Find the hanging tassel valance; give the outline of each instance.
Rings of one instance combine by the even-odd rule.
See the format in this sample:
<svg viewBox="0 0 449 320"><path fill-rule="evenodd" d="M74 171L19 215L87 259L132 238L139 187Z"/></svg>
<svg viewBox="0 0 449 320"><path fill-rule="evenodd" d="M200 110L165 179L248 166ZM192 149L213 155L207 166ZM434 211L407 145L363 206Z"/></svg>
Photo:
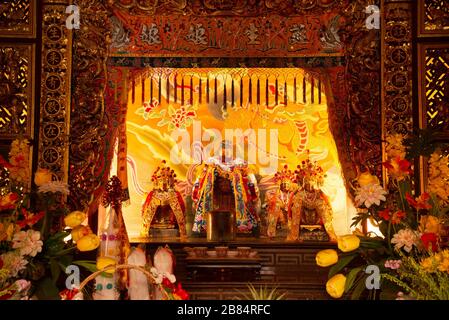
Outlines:
<svg viewBox="0 0 449 320"><path fill-rule="evenodd" d="M212 104L222 104L225 110L229 105L233 107L239 106L244 107L246 103L250 105L264 105L268 107L272 104L277 105L281 104L286 105L290 103L299 104L322 104L324 93L323 82L319 75L306 73L282 75L268 73L264 75L251 76L247 73L242 75L229 73L219 74L215 72L211 75L200 71L197 75L190 69L183 74L181 69L164 73L155 68L144 71L132 73L130 80L131 102L135 104L143 104L157 97L159 104L179 103L183 105L188 104L192 105L196 102L200 104L204 101L211 104L210 95L213 95ZM136 98L136 87L139 83L141 90L141 99Z"/></svg>

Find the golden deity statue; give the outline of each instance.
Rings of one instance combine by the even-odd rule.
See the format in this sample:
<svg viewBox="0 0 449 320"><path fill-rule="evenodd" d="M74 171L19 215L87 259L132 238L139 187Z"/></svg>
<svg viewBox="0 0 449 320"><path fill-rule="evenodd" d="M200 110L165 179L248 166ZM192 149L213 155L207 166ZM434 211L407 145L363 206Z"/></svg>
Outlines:
<svg viewBox="0 0 449 320"><path fill-rule="evenodd" d="M175 190L176 179L176 175L170 167L166 166L166 162L162 160L162 165L156 169L152 177L153 190L149 192L143 205L142 210L143 226L142 233L143 237L148 235L150 229L175 229L177 223L181 238L186 238L185 219L185 206L183 198L179 192Z"/></svg>
<svg viewBox="0 0 449 320"><path fill-rule="evenodd" d="M291 206L289 216L289 232L287 240L292 240L337 241L332 222L333 211L329 201L326 195L322 192L321 188L324 182L326 176L322 168L315 162L310 160L309 156L297 168L295 172L298 189L293 195L291 199Z"/></svg>

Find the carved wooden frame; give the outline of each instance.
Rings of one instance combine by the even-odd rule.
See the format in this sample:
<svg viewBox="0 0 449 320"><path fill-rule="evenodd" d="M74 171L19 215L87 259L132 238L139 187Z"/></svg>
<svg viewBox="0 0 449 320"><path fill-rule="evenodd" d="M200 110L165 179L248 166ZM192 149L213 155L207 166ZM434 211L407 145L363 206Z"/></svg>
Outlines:
<svg viewBox="0 0 449 320"><path fill-rule="evenodd" d="M24 24L19 21L14 21L14 27L7 28L3 28L0 26L1 37L14 38L35 38L36 34L36 24L37 0L27 0L29 3L29 20L28 24ZM10 1L9 5L13 5L13 1ZM2 5L8 5L6 2ZM23 19L23 14L22 17Z"/></svg>
<svg viewBox="0 0 449 320"><path fill-rule="evenodd" d="M445 30L443 29L427 30L426 27L425 13L426 9L425 5L426 1L430 1L428 0L417 0L418 4L418 37L422 38L423 37L436 37L449 36L449 28Z"/></svg>

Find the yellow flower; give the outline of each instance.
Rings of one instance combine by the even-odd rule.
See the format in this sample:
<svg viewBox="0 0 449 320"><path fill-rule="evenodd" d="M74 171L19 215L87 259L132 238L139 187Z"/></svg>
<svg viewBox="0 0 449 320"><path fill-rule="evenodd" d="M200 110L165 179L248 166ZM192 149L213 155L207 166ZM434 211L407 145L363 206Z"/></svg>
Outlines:
<svg viewBox="0 0 449 320"><path fill-rule="evenodd" d="M48 183L52 181L52 176L53 176L50 170L41 168L39 168L36 172L35 174L34 181L37 186L41 186Z"/></svg>
<svg viewBox="0 0 449 320"><path fill-rule="evenodd" d="M73 241L77 241L83 237L92 233L92 232L88 226L80 225L78 226L77 226L72 230L71 234Z"/></svg>
<svg viewBox="0 0 449 320"><path fill-rule="evenodd" d="M444 258L444 260L442 260L438 267L438 270L442 272L448 272L449 274L449 258Z"/></svg>
<svg viewBox="0 0 449 320"><path fill-rule="evenodd" d="M427 272L431 273L435 271L435 265L433 259L430 257L422 260L420 264L423 269Z"/></svg>
<svg viewBox="0 0 449 320"><path fill-rule="evenodd" d="M441 231L441 223L440 219L434 216L428 215L424 216L421 216L420 221L420 227L422 232L425 233L432 233L439 234Z"/></svg>
<svg viewBox="0 0 449 320"><path fill-rule="evenodd" d="M71 228L73 228L80 225L87 217L88 216L84 213L80 211L74 211L72 212L64 218L64 221L65 225Z"/></svg>
<svg viewBox="0 0 449 320"><path fill-rule="evenodd" d="M402 157L400 158L405 158L406 153L406 149L403 143L405 136L401 134L395 134L387 136L386 141L387 142L386 147L386 151L388 158L394 158L398 156Z"/></svg>
<svg viewBox="0 0 449 320"><path fill-rule="evenodd" d="M445 260L446 258L449 259L449 250L446 249L446 250L441 251L440 254Z"/></svg>
<svg viewBox="0 0 449 320"><path fill-rule="evenodd" d="M344 236L338 237L338 248L343 252L350 252L359 248L360 243L360 239L355 235L346 235Z"/></svg>
<svg viewBox="0 0 449 320"><path fill-rule="evenodd" d="M316 254L316 262L318 266L323 267L327 267L332 265L338 262L338 255L336 251L332 249L325 249L327 250L322 250Z"/></svg>
<svg viewBox="0 0 449 320"><path fill-rule="evenodd" d="M95 250L100 244L100 240L98 236L92 233L87 235L83 237L77 241L77 247L81 252Z"/></svg>
<svg viewBox="0 0 449 320"><path fill-rule="evenodd" d="M96 266L98 270L102 270L106 267L112 265L116 265L117 263L117 261L115 259L107 257L100 257L97 259L97 263ZM104 272L112 274L115 273L115 269L109 269L105 271Z"/></svg>
<svg viewBox="0 0 449 320"><path fill-rule="evenodd" d="M12 223L10 223L6 231L7 236L7 240L10 241L13 239L13 235L20 230L20 227Z"/></svg>
<svg viewBox="0 0 449 320"><path fill-rule="evenodd" d="M371 184L378 184L380 183L378 178L370 173L369 172L366 172L362 173L358 176L357 181L360 187L367 186Z"/></svg>
<svg viewBox="0 0 449 320"><path fill-rule="evenodd" d="M345 289L346 281L346 277L342 274L337 274L327 281L326 286L326 290L329 295L333 298L337 299L342 297Z"/></svg>

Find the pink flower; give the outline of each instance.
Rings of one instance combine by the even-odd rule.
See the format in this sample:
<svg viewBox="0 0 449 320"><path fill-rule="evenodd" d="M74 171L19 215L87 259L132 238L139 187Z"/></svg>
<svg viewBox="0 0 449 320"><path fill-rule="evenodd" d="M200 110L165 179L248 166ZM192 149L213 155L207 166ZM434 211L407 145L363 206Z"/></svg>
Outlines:
<svg viewBox="0 0 449 320"><path fill-rule="evenodd" d="M386 201L386 197L387 191L383 187L376 183L371 184L367 185L361 187L356 190L356 198L355 198L357 206L365 205L366 208L370 208L371 206L375 204L379 206L381 201Z"/></svg>
<svg viewBox="0 0 449 320"><path fill-rule="evenodd" d="M8 270L11 277L16 277L20 271L21 271L25 268L28 263L29 262L22 257L18 252L14 251L10 251L0 256L2 261L3 261L3 269L4 269Z"/></svg>
<svg viewBox="0 0 449 320"><path fill-rule="evenodd" d="M385 263L385 268L390 268L388 269L396 270L400 268L402 263L402 261L400 260L387 260Z"/></svg>
<svg viewBox="0 0 449 320"><path fill-rule="evenodd" d="M39 231L31 230L21 231L14 234L13 241L13 248L19 250L21 255L28 255L34 257L40 252L42 251L42 247L43 243L40 239L41 236Z"/></svg>
<svg viewBox="0 0 449 320"><path fill-rule="evenodd" d="M417 233L410 229L401 229L399 232L394 235L391 241L392 244L395 244L395 249L399 251L402 247L406 252L410 253L410 252L413 248L413 246L417 246L418 241L419 243L419 238L417 234Z"/></svg>

